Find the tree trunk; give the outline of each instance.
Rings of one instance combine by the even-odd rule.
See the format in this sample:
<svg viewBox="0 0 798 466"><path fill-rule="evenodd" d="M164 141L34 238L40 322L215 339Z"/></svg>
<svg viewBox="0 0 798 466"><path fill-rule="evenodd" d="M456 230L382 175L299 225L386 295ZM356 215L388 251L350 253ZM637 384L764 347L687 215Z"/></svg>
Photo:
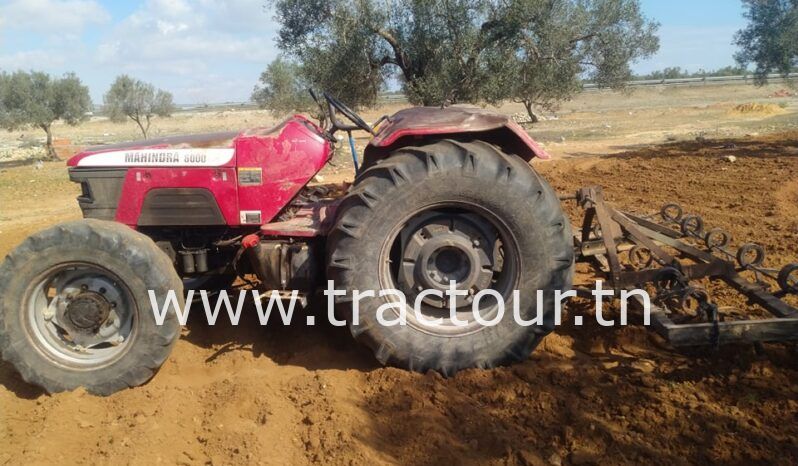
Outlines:
<svg viewBox="0 0 798 466"><path fill-rule="evenodd" d="M533 109L533 102L532 102L528 100L524 100L523 103L525 107L527 113L530 119L530 123L534 124L539 122L539 118L535 113Z"/></svg>
<svg viewBox="0 0 798 466"><path fill-rule="evenodd" d="M57 155L53 146L53 140L51 128L51 124L44 124L40 126L46 132L46 142L45 146L46 152L46 160L56 160L58 159Z"/></svg>
<svg viewBox="0 0 798 466"><path fill-rule="evenodd" d="M149 126L149 124L148 124L146 129L144 125L143 125L140 119L141 118L137 118L131 117L132 120L136 122L139 127L144 139L146 140L148 136L147 135L147 130Z"/></svg>
<svg viewBox="0 0 798 466"><path fill-rule="evenodd" d="M394 62L399 67L407 81L412 81L413 77L408 62L407 57L399 42L391 32L384 30L377 29L374 31L389 44L394 54Z"/></svg>

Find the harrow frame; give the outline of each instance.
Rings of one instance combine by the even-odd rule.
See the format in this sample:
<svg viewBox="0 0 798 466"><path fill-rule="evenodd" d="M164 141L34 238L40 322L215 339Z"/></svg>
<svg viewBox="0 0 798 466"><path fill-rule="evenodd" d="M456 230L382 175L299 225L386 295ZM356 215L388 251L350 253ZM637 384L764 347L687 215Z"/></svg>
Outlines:
<svg viewBox="0 0 798 466"><path fill-rule="evenodd" d="M580 188L574 196L561 196L561 200L574 200L584 211L582 225L573 229L577 262L591 262L606 275L611 288L617 292L653 285L657 292L651 299L651 327L675 347L798 340L798 310L782 299L789 294L798 294L798 264L789 264L779 270L764 267L765 252L759 245L745 243L734 255L728 248L731 236L719 229L704 231L703 219L694 215L683 215L681 207L675 204L665 204L659 214L665 224L654 221L656 215L640 216L617 210L605 202L601 186ZM695 281L704 278L722 282L746 297L749 304L756 304L771 314L772 318L725 321L718 307ZM682 323L674 321L675 316L691 310L699 322ZM590 297L591 290L576 287L577 295ZM776 291L763 277L768 277L777 282L780 289ZM740 274L745 271L753 272L755 281L749 280ZM703 243L705 250L690 244L688 239ZM642 306L643 298L633 294L634 299ZM621 259L622 252L627 254L625 264ZM687 259L693 263L683 263L681 259Z"/></svg>

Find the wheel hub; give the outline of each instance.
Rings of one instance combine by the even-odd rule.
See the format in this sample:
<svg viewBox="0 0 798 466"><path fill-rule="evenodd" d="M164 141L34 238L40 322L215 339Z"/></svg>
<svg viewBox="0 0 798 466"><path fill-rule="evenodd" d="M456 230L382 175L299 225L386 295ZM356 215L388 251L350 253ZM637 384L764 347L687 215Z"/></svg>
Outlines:
<svg viewBox="0 0 798 466"><path fill-rule="evenodd" d="M105 323L109 316L111 311L111 305L105 297L99 293L92 291L83 291L68 303L64 312L64 322L71 327L71 330L84 333L94 333L99 327Z"/></svg>
<svg viewBox="0 0 798 466"><path fill-rule="evenodd" d="M469 294L465 296L457 296L455 306L459 307L467 305L473 301L473 295L484 289L490 288L494 272L494 248L496 234L468 215L454 216L436 213L420 217L413 225L404 230L402 257L402 266L399 271L399 281L405 292L413 297L424 290L438 290L444 292L450 287L450 282L455 282L456 290L468 290ZM423 302L434 307L443 308L448 306L447 295L442 298L435 296L425 296Z"/></svg>
<svg viewBox="0 0 798 466"><path fill-rule="evenodd" d="M445 246L433 251L426 266L427 270L427 276L440 284L447 285L449 280L459 283L463 282L471 273L471 263L472 257L471 251L453 246Z"/></svg>
<svg viewBox="0 0 798 466"><path fill-rule="evenodd" d="M112 348L123 344L131 334L132 316L130 309L131 298L125 288L116 280L102 271L87 265L56 269L38 285L30 303L33 328L43 347L56 356L72 363L92 364L116 353Z"/></svg>

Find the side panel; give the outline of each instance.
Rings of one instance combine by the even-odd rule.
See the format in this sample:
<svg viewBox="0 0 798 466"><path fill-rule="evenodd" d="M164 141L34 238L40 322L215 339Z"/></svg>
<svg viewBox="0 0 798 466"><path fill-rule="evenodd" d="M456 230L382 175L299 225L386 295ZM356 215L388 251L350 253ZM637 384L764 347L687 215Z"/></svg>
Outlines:
<svg viewBox="0 0 798 466"><path fill-rule="evenodd" d="M114 220L127 171L127 168L85 168L79 169L72 167L69 170L70 181L81 183L81 194L77 199L83 214L84 218L92 218L104 220Z"/></svg>
<svg viewBox="0 0 798 466"><path fill-rule="evenodd" d="M210 192L216 200L220 212L228 225L239 225L239 219L235 169L226 167L214 168L185 168L165 167L149 168L129 168L125 179L115 220L131 226L138 226L144 203L145 198L150 190L158 188L193 188L204 189Z"/></svg>
<svg viewBox="0 0 798 466"><path fill-rule="evenodd" d="M149 191L145 197L137 225L144 226L203 226L212 225L217 226L226 224L225 220L212 193L208 190L203 188L154 188Z"/></svg>
<svg viewBox="0 0 798 466"><path fill-rule="evenodd" d="M299 117L295 117L264 133L244 133L236 141L236 148L238 171L238 195L241 224L255 224L268 223L279 213L325 164L331 155L330 143L324 139Z"/></svg>

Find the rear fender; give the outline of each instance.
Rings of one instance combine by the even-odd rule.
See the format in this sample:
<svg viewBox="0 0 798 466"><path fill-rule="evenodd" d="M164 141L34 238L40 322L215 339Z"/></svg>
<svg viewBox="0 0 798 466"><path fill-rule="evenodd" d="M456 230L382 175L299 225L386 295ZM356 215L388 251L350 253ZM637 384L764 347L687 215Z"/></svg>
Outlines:
<svg viewBox="0 0 798 466"><path fill-rule="evenodd" d="M435 108L429 107L417 107L400 111L388 118L379 127L376 135L367 146L364 152L364 168L385 157L400 147L426 144L430 141L444 139L467 140L482 140L500 147L503 152L515 155L528 162L533 158L550 159L550 155L517 124L506 116L478 108L464 107Z"/></svg>

